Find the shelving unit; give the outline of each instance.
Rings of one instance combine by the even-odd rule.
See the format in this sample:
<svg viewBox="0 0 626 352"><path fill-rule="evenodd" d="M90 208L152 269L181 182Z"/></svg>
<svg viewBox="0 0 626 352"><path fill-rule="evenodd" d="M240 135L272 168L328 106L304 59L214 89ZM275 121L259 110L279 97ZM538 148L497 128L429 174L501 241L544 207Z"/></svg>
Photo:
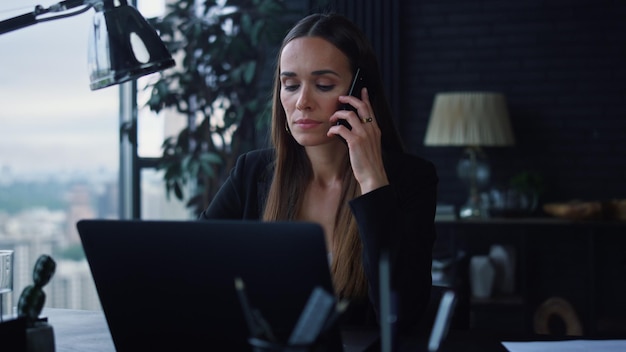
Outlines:
<svg viewBox="0 0 626 352"><path fill-rule="evenodd" d="M465 311L461 310L461 314L468 314L468 328L479 330L488 330L503 336L528 336L535 332L533 321L535 313L542 303L551 297L561 297L571 304L582 325L584 336L626 336L626 305L622 303L626 294L626 223L612 222L578 222L547 218L530 218L526 219L499 219L446 221L436 222L438 236L432 257L436 260L455 258L445 274L450 285L463 294L466 304ZM512 245L516 250L515 292L510 295L495 295L485 299L471 298L468 277L468 262L473 255L487 255L492 244ZM561 334L563 326L556 324L553 334Z"/></svg>

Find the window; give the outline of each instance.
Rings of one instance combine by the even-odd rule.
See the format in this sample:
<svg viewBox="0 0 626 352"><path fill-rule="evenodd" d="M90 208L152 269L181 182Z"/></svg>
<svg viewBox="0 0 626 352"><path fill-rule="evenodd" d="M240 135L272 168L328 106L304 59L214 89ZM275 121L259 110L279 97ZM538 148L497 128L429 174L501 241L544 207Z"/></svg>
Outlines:
<svg viewBox="0 0 626 352"><path fill-rule="evenodd" d="M155 79L155 75L150 75L138 79L136 96L137 108L137 144L136 148L137 164L134 172L138 173L139 185L139 214L140 219L160 219L181 220L190 219L193 215L191 211L186 208L185 201L180 201L172 194L168 196L165 189L162 171L156 168L156 159L162 155L161 145L166 138L177 135L185 126L187 122L186 117L171 109L164 110L157 114L151 111L146 105L150 92L143 89L151 79ZM164 16L166 0L139 0L137 4L137 8L145 18Z"/></svg>
<svg viewBox="0 0 626 352"><path fill-rule="evenodd" d="M109 87L94 91L90 90L87 63L87 48L93 9L84 14L38 24L0 35L0 102L3 106L0 110L0 249L15 250L13 292L3 297L4 311L14 310L23 287L32 284L32 269L40 254L50 254L58 264L53 280L44 288L47 296L46 307L81 309L101 309L75 225L78 220L88 218L189 219L191 215L183 202L166 196L161 172L154 167L164 138L178 133L186 119L169 112L155 114L143 107L146 97L141 89L150 77L142 77L138 82ZM0 0L0 21L33 12L35 5L18 7L14 1ZM165 8L165 0L142 0L136 6L146 18L162 15ZM132 144L120 134L120 125L136 119L138 144Z"/></svg>
<svg viewBox="0 0 626 352"><path fill-rule="evenodd" d="M13 293L5 296L5 313L14 307L23 288L32 283L32 269L40 254L50 254L58 264L53 280L43 288L47 295L46 306L82 309L99 309L99 303L87 264L84 258L75 226L77 220L83 218L114 218L118 216L117 201L119 157L119 88L111 87L95 91L90 91L87 64L87 42L93 14L92 9L87 13L55 21L45 22L0 35L0 151L0 249L14 249L14 274ZM0 20L32 12L35 5L24 6L22 2L0 0Z"/></svg>

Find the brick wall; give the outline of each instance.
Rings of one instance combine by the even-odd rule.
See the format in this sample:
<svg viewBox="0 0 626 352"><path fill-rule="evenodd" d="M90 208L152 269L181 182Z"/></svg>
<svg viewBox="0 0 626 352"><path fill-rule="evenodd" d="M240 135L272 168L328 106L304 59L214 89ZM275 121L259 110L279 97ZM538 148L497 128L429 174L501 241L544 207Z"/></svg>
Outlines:
<svg viewBox="0 0 626 352"><path fill-rule="evenodd" d="M492 170L492 183L506 182L512 175L524 170L538 171L543 175L547 188L541 201L600 200L626 197L626 2L622 0L581 0L559 1L533 0L513 1L443 0L401 1L401 101L401 130L409 151L435 162L440 178L439 201L460 205L467 199L467 189L456 176L456 165L463 148L449 147L424 147L423 140L434 95L439 91L478 90L500 91L507 96L516 142L515 147L485 148Z"/></svg>

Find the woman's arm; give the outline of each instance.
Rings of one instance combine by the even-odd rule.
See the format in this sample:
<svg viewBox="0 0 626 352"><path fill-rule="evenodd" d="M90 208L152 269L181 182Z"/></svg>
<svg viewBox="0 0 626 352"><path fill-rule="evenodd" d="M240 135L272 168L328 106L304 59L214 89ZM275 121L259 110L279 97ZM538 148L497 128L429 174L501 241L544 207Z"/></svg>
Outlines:
<svg viewBox="0 0 626 352"><path fill-rule="evenodd" d="M398 326L402 329L411 327L419 322L428 304L432 282L431 272L432 260L432 248L435 237L434 217L435 213L438 178L433 164L422 159L410 156L397 158L387 164L390 184L363 195L351 201L350 205L357 222L363 246L363 263L369 283L369 292L370 302L378 313L379 303L379 261L382 248L389 248L392 276L392 290L396 293L398 300Z"/></svg>

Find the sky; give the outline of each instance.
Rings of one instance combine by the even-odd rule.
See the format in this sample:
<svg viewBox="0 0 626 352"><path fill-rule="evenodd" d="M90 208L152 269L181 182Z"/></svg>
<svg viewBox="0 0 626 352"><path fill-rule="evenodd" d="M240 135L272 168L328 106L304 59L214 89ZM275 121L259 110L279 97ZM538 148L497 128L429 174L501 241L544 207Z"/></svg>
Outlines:
<svg viewBox="0 0 626 352"><path fill-rule="evenodd" d="M6 173L7 167L14 174L46 172L68 172L74 170L117 170L119 162L119 130L118 104L119 86L110 86L93 92L89 87L89 74L87 64L87 46L91 23L94 13L93 9L84 13L67 18L37 24L0 35L0 166ZM33 11L37 4L47 8L59 1L0 0L0 22ZM146 17L158 13L159 7L149 8L150 3L157 5L158 1L142 0L138 6Z"/></svg>

